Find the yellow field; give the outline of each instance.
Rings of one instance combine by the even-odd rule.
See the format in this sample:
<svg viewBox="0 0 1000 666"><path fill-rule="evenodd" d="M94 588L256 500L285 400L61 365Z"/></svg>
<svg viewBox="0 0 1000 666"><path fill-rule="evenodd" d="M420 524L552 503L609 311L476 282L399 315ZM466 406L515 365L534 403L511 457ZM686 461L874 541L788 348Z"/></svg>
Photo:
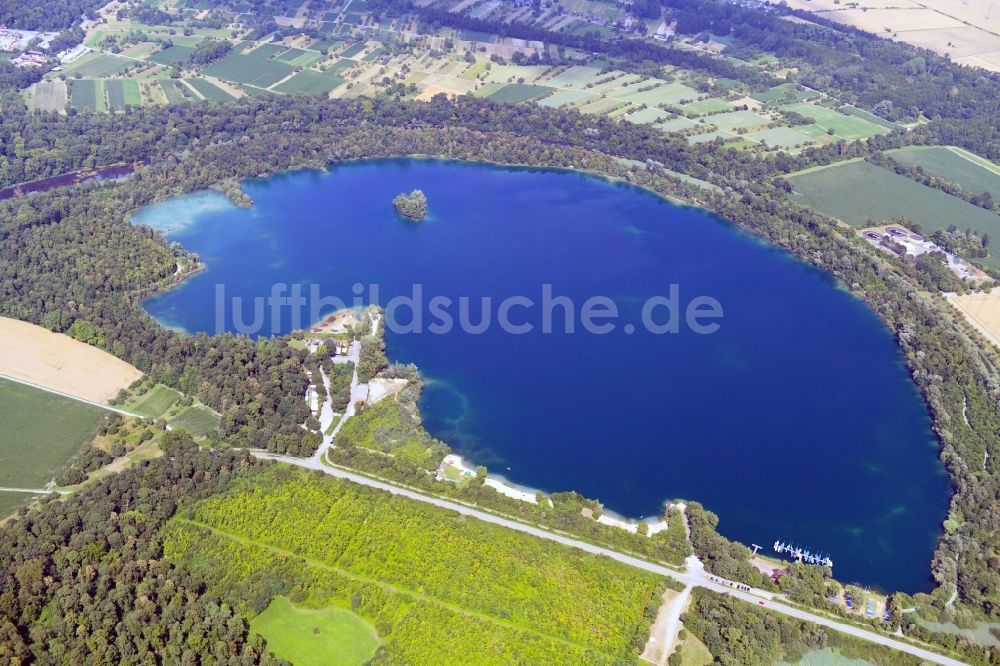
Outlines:
<svg viewBox="0 0 1000 666"><path fill-rule="evenodd" d="M958 309L975 328L994 344L1000 347L1000 289L994 288L991 293L979 293L960 295L948 295L947 300Z"/></svg>
<svg viewBox="0 0 1000 666"><path fill-rule="evenodd" d="M917 8L919 9L851 9L829 12L821 12L820 15L842 23L846 23L872 33L885 33L887 27L893 32L904 32L912 30L934 30L961 27L962 22L929 9Z"/></svg>
<svg viewBox="0 0 1000 666"><path fill-rule="evenodd" d="M26 322L0 317L0 374L83 399L101 403L106 402L143 375L138 369L103 351L62 334L58 334Z"/></svg>
<svg viewBox="0 0 1000 666"><path fill-rule="evenodd" d="M885 38L894 38L947 56L961 64L980 67L993 71L1000 71L1000 1L991 0L787 0L791 7L808 11L837 22L853 26Z"/></svg>

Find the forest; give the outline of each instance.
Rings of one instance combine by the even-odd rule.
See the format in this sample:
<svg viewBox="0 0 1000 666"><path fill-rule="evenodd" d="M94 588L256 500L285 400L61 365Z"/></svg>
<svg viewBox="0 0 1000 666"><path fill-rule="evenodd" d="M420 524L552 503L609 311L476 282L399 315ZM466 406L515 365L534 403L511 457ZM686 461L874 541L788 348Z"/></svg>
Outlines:
<svg viewBox="0 0 1000 666"><path fill-rule="evenodd" d="M90 489L63 501L53 497L34 510L22 510L18 519L0 527L0 661L6 664L57 663L119 664L131 661L138 663L272 663L260 639L249 635L247 622L235 614L226 599L206 591L202 583L162 558L162 530L179 505L226 489L233 478L249 473L259 463L242 455L177 454L112 475Z"/></svg>
<svg viewBox="0 0 1000 666"><path fill-rule="evenodd" d="M909 666L921 663L917 658L811 624L788 617L783 617L723 595L696 588L692 593L692 605L682 618L685 629L699 638L709 649L717 663L729 666L764 666L776 663L796 663L810 652L831 649L845 659L855 659L882 666Z"/></svg>

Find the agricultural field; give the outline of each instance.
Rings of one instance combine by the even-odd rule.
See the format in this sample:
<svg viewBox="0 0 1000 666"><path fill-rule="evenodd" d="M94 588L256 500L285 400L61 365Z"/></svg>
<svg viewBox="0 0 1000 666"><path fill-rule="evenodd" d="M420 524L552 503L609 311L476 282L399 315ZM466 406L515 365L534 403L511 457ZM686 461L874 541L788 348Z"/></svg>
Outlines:
<svg viewBox="0 0 1000 666"><path fill-rule="evenodd" d="M949 180L968 192L975 194L989 192L995 199L1000 200L1000 167L986 159L955 146L915 146L895 150L887 151L887 155L898 163L913 167L922 167L927 173Z"/></svg>
<svg viewBox="0 0 1000 666"><path fill-rule="evenodd" d="M995 288L987 293L981 292L947 296L947 300L989 341L1000 348L1000 289Z"/></svg>
<svg viewBox="0 0 1000 666"><path fill-rule="evenodd" d="M195 50L195 47L178 44L174 44L151 55L146 60L162 65L171 66L175 63L186 63Z"/></svg>
<svg viewBox="0 0 1000 666"><path fill-rule="evenodd" d="M928 233L959 221L961 227L994 236L1000 232L1000 216L936 189L931 188L889 170L862 160L857 160L820 168L810 169L787 177L794 189L794 199L813 210L841 220L859 229L900 218L919 224L923 232ZM1000 261L996 255L978 261L989 267L1000 268Z"/></svg>
<svg viewBox="0 0 1000 666"><path fill-rule="evenodd" d="M124 110L128 106L141 106L141 101L138 82L130 79L109 79L104 82L104 89L107 97L107 101L109 110L118 111Z"/></svg>
<svg viewBox="0 0 1000 666"><path fill-rule="evenodd" d="M306 608L295 604L286 597L280 595L272 601L265 611L252 620L250 626L251 631L260 634L267 641L268 649L296 666L363 666L373 657L379 645L378 634L374 626L349 610L335 606L319 609Z"/></svg>
<svg viewBox="0 0 1000 666"><path fill-rule="evenodd" d="M223 102L235 99L233 95L205 79L194 78L192 79L185 79L185 83L196 90L203 98L209 101L219 101Z"/></svg>
<svg viewBox="0 0 1000 666"><path fill-rule="evenodd" d="M120 406L123 410L142 417L166 421L173 428L183 429L196 439L202 439L217 431L219 424L219 415L206 406L185 398L181 392L161 384L151 384L151 380L147 380L130 392Z"/></svg>
<svg viewBox="0 0 1000 666"><path fill-rule="evenodd" d="M51 112L64 112L68 101L68 89L66 83L60 80L39 81L30 89L29 98L29 106L32 110Z"/></svg>
<svg viewBox="0 0 1000 666"><path fill-rule="evenodd" d="M884 134L890 131L887 127L870 121L855 115L847 115L836 110L809 103L799 103L782 106L782 109L800 114L808 118L812 118L817 126L824 130L832 130L837 137L849 140L865 139L880 134Z"/></svg>
<svg viewBox="0 0 1000 666"><path fill-rule="evenodd" d="M0 421L4 426L4 435L0 441L0 487L43 488L81 447L93 439L107 412L101 408L26 385L0 378Z"/></svg>
<svg viewBox="0 0 1000 666"><path fill-rule="evenodd" d="M644 638L667 581L621 564L385 493L301 470L272 465L224 494L196 503L189 518L174 518L165 533L164 557L207 582L209 589L232 590L247 603L237 610L252 620L283 595L314 611L334 607L348 609L379 629L382 646L394 662L416 664L474 663L482 665L552 663L606 665L635 662L635 636Z"/></svg>
<svg viewBox="0 0 1000 666"><path fill-rule="evenodd" d="M207 75L225 80L261 88L267 88L291 74L296 69L292 65L268 58L273 54L273 50L264 48L272 45L264 45L246 54L235 51L205 68L203 72ZM276 47L280 52L281 47Z"/></svg>
<svg viewBox="0 0 1000 666"><path fill-rule="evenodd" d="M156 384L149 391L128 400L121 405L124 410L143 417L152 418L158 418L174 405L183 396L180 392L160 384Z"/></svg>
<svg viewBox="0 0 1000 666"><path fill-rule="evenodd" d="M0 316L0 375L9 377L86 400L97 402L106 402L143 376L136 368L104 351L63 334L54 333L36 325Z"/></svg>
<svg viewBox="0 0 1000 666"><path fill-rule="evenodd" d="M275 92L290 94L296 93L325 94L333 90L342 84L344 80L329 71L325 72L320 72L312 70L304 70L274 87Z"/></svg>
<svg viewBox="0 0 1000 666"><path fill-rule="evenodd" d="M101 80L89 79L83 79L79 80L73 80L70 84L70 105L80 111L88 110L97 112L105 110L103 87L103 83Z"/></svg>
<svg viewBox="0 0 1000 666"><path fill-rule="evenodd" d="M255 96L310 94L350 98L381 93L387 85L408 84L411 96L425 101L440 93L452 96L470 93L502 103L534 103L653 126L663 132L701 133L688 138L693 144L720 137L738 148L761 150L795 150L836 140L865 138L889 131L896 126L856 109L834 110L835 100L825 102L830 108L807 102L821 95L788 82L746 98L750 91L736 81L711 79L679 69L661 78L613 70L594 64L555 67L494 62L488 57L495 54L510 59L514 44L485 35L446 30L440 34L490 45L470 63L461 43L450 52L428 52L422 47L394 52L391 46L405 41L396 31L405 27L391 20L379 22L378 30L347 28L340 35L356 41L315 40L304 37L271 42L236 41L231 53L202 69L185 66L182 83L167 82L165 65L186 59L208 32L199 30L188 36L170 35L170 26L147 26L151 38L169 38L173 45L162 51L151 52L152 41L129 46L130 57L158 84L144 89L143 103L182 103L202 99L226 101L242 92ZM545 10L536 22L560 30L606 28ZM470 3L493 18L502 16L521 21L523 10L489 2ZM817 121L815 125L790 127L777 112L782 109L799 110ZM84 56L76 67L98 69L108 55L98 52ZM355 1L346 16L347 24L360 25L366 6ZM618 17L621 9L578 0L591 15L606 10ZM124 35L131 23L115 22L101 34ZM113 90L108 91L108 108L117 109L120 103ZM101 109L103 96L97 90L93 108ZM78 102L86 106L90 99L82 88ZM454 9L456 3L441 3L441 8ZM103 78L108 74L90 74L84 78ZM225 91L217 82L234 87ZM294 17L299 8L288 10Z"/></svg>
<svg viewBox="0 0 1000 666"><path fill-rule="evenodd" d="M121 73L133 65L135 61L115 55L98 52L92 52L66 66L60 73L71 78L78 76L85 78L100 78L112 76Z"/></svg>
<svg viewBox="0 0 1000 666"><path fill-rule="evenodd" d="M810 145L813 141L813 137L794 129L786 127L776 127L745 133L742 138L752 141L781 148L792 148Z"/></svg>
<svg viewBox="0 0 1000 666"><path fill-rule="evenodd" d="M189 102L194 99L194 95L180 80L170 79L164 79L157 82L166 97L167 101L172 104Z"/></svg>
<svg viewBox="0 0 1000 666"><path fill-rule="evenodd" d="M853 26L887 39L900 40L948 57L960 64L979 67L1000 72L1000 37L996 30L995 2L991 0L922 0L918 3L857 0L844 4L840 0L787 0L790 7L806 10L833 21Z"/></svg>
<svg viewBox="0 0 1000 666"><path fill-rule="evenodd" d="M509 84L486 96L493 101L513 103L530 101L531 100L542 97L554 89L544 86L514 83L516 84Z"/></svg>
<svg viewBox="0 0 1000 666"><path fill-rule="evenodd" d="M754 127L758 127L768 125L771 121L770 119L750 111L732 111L724 113L715 114L702 119L704 122L709 123L722 130L733 130Z"/></svg>
<svg viewBox="0 0 1000 666"><path fill-rule="evenodd" d="M6 518L17 511L21 507L26 505L33 499L40 497L40 495L29 493L23 493L7 491L0 491L0 524Z"/></svg>

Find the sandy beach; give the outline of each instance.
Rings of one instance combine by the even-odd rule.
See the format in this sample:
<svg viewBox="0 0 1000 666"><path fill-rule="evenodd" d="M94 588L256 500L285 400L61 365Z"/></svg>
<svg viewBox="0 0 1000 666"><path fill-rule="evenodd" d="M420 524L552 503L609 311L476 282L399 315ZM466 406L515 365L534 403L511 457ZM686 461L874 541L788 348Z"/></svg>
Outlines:
<svg viewBox="0 0 1000 666"><path fill-rule="evenodd" d="M356 325L360 323L360 319L357 312L353 309L345 309L336 311L325 317L319 322L313 325L309 328L309 332L314 333L341 334L347 332L348 327Z"/></svg>

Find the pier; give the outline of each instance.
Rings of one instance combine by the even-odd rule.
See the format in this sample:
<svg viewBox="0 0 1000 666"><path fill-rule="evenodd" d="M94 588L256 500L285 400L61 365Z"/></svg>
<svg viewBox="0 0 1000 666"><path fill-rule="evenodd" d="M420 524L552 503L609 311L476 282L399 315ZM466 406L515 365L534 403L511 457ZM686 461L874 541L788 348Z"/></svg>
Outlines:
<svg viewBox="0 0 1000 666"><path fill-rule="evenodd" d="M786 555L798 561L819 566L824 566L832 569L833 565L833 561L830 557L817 552L815 553L803 548L776 540L773 546L774 552Z"/></svg>

